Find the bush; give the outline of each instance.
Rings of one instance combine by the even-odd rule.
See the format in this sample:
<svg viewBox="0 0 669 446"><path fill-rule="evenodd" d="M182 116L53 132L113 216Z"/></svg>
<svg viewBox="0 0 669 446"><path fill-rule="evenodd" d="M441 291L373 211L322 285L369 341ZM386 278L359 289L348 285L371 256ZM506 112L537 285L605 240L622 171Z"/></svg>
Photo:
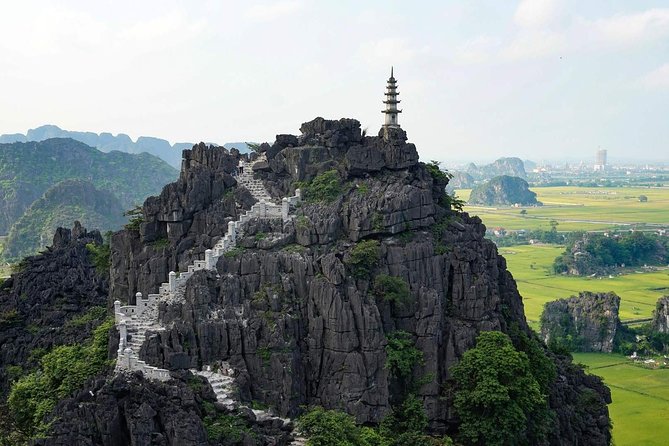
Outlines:
<svg viewBox="0 0 669 446"><path fill-rule="evenodd" d="M97 272L101 274L107 274L110 268L111 264L110 259L111 255L111 251L110 246L107 242L100 245L93 243L87 243L86 247L91 257L92 262L95 267Z"/></svg>
<svg viewBox="0 0 669 446"><path fill-rule="evenodd" d="M540 385L532 374L529 360L525 353L517 351L513 346L509 337L501 332L490 331L481 333L478 337L476 347L465 352L460 362L451 368L452 375L457 385L454 401L454 406L461 421L459 432L462 442L469 444L504 445L521 443L521 439L526 438L530 428L534 428L536 423L531 423L532 415L535 411L546 412L547 404L546 396L542 394ZM541 441L542 428L537 436Z"/></svg>
<svg viewBox="0 0 669 446"><path fill-rule="evenodd" d="M72 317L70 320L65 323L64 327L70 327L74 328L83 327L90 323L97 322L102 322L105 318L107 314L107 308L100 306L93 306L84 313L80 315Z"/></svg>
<svg viewBox="0 0 669 446"><path fill-rule="evenodd" d="M353 276L360 279L368 276L372 267L379 262L380 256L379 242L376 240L363 240L365 241L358 242L351 250L346 262L351 270Z"/></svg>
<svg viewBox="0 0 669 446"><path fill-rule="evenodd" d="M410 299L409 285L401 278L383 274L377 276L374 283L374 291L376 295L387 301L402 305L408 303Z"/></svg>
<svg viewBox="0 0 669 446"><path fill-rule="evenodd" d="M355 423L355 419L352 416L342 412L331 410L326 410L321 407L314 407L297 420L297 425L300 431L304 433L309 439L307 444L310 446L357 446L361 445L360 438L360 430Z"/></svg>
<svg viewBox="0 0 669 446"><path fill-rule="evenodd" d="M109 329L113 326L114 321L111 317L97 327L88 343L56 347L49 353L43 356L40 362L40 368L34 372L24 376L12 384L7 402L13 416L17 429L29 436L44 434L48 427L45 418L52 410L60 399L68 396L82 387L86 380L100 373L112 364L107 359L107 345Z"/></svg>
<svg viewBox="0 0 669 446"><path fill-rule="evenodd" d="M387 335L386 356L386 368L389 369L392 376L406 381L410 378L414 367L423 363L423 352L416 348L412 335L406 331L398 330Z"/></svg>
<svg viewBox="0 0 669 446"><path fill-rule="evenodd" d="M335 200L344 193L344 189L342 186L342 181L338 172L334 169L322 173L317 176L309 183L299 183L298 186L302 190L304 199L308 202L320 202L329 203Z"/></svg>

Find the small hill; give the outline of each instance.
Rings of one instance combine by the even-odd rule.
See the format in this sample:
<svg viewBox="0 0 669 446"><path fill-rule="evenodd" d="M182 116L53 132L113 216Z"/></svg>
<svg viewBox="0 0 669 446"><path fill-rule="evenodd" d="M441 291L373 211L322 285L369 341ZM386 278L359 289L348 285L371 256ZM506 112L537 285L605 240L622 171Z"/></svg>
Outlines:
<svg viewBox="0 0 669 446"><path fill-rule="evenodd" d="M535 205L540 204L536 199L536 193L529 190L528 183L522 178L503 175L494 178L487 182L473 189L470 196L469 203L473 204L490 205L511 205L515 204L528 205Z"/></svg>
<svg viewBox="0 0 669 446"><path fill-rule="evenodd" d="M105 153L72 139L55 138L39 142L0 144L0 234L6 234L12 226L33 203L52 187L63 180L74 178L88 180L98 189L110 192L118 199L122 207L126 209L143 202L147 196L159 193L164 185L174 180L178 175L176 170L160 159L147 153L131 154L116 151Z"/></svg>
<svg viewBox="0 0 669 446"><path fill-rule="evenodd" d="M620 325L619 317L620 297L613 293L594 293L585 291L567 299L561 299L546 303L541 319L541 334L547 344L564 347L571 351L589 352L590 351L611 353L613 351L617 332Z"/></svg>
<svg viewBox="0 0 669 446"><path fill-rule="evenodd" d="M118 230L127 221L123 214L124 209L119 201L111 192L97 190L90 181L78 179L69 179L58 183L49 189L42 197L35 201L13 226L10 231L2 253L3 258L7 260L15 260L35 253L46 246L46 241L50 240L57 228L71 225L73 221L80 221L84 226L95 228L101 231Z"/></svg>
<svg viewBox="0 0 669 446"><path fill-rule="evenodd" d="M468 189L474 187L474 179L471 175L466 172L460 171L454 171L447 187L448 190L461 189Z"/></svg>
<svg viewBox="0 0 669 446"><path fill-rule="evenodd" d="M504 157L498 159L491 164L480 166L470 163L466 170L468 174L479 180L488 179L498 176L505 175L523 178L527 177L523 161L521 159L514 157Z"/></svg>

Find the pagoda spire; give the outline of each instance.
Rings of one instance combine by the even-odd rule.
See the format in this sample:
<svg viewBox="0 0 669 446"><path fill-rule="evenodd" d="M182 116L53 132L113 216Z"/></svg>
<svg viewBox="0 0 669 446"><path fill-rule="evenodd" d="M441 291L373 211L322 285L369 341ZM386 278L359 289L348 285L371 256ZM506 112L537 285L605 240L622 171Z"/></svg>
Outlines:
<svg viewBox="0 0 669 446"><path fill-rule="evenodd" d="M385 110L382 111L385 115L384 127L388 128L389 127L399 128L398 118L398 114L403 112L396 107L401 101L396 98L400 94L397 90L397 83L394 77L394 67L391 66L390 78L388 80L385 94L386 98L383 102L386 106Z"/></svg>

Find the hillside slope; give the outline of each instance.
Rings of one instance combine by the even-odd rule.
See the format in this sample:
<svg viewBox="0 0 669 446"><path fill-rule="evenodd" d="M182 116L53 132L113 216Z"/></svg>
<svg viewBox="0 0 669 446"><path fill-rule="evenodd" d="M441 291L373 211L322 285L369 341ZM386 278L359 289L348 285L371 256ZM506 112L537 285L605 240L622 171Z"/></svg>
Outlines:
<svg viewBox="0 0 669 446"><path fill-rule="evenodd" d="M31 204L57 183L67 179L81 179L90 181L97 189L112 193L119 201L124 210L142 202L147 196L158 193L163 186L176 178L178 172L163 161L151 155L145 153L134 155L118 152L103 153L80 142L70 139L51 139L39 142L0 144L0 234L6 234Z"/></svg>
<svg viewBox="0 0 669 446"><path fill-rule="evenodd" d="M102 232L120 229L127 220L123 215L124 209L117 198L110 192L97 190L90 182L79 179L69 179L60 182L47 190L44 195L34 202L11 228L7 239L3 247L2 254L3 259L13 261L29 255L35 254L39 249L46 246L46 240L50 240L57 228L69 226L75 221L80 221L83 226L97 229Z"/></svg>

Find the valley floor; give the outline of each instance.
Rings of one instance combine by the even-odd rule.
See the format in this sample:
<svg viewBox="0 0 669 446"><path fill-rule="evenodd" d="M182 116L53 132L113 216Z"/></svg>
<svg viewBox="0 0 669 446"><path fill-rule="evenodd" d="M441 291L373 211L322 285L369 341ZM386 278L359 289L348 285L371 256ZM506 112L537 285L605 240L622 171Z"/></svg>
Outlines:
<svg viewBox="0 0 669 446"><path fill-rule="evenodd" d="M615 446L641 445L652 446L666 445L669 437L669 381L669 369L648 369L634 363L622 355L595 353L573 353L574 362L586 365L589 372L602 377L605 383L611 390L613 403L608 407L613 421L613 438Z"/></svg>

